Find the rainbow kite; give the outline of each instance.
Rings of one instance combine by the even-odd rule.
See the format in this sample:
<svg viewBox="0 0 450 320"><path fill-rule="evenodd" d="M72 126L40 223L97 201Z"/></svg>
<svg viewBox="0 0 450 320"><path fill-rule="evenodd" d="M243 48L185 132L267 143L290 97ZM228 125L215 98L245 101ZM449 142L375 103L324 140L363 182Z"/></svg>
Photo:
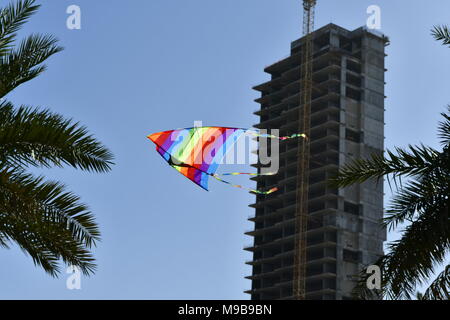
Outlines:
<svg viewBox="0 0 450 320"><path fill-rule="evenodd" d="M250 129L233 128L225 127L195 127L191 128L179 129L155 133L148 136L151 141L155 143L157 152L174 168L189 179L204 189L208 191L208 180L210 176L217 180L235 187L245 189L253 193L260 194L271 194L279 189L273 188L267 191L260 191L233 184L220 178L220 176L233 175L250 175L254 176L263 175L271 175L274 173L263 174L235 172L235 173L216 174L217 168L227 153L242 136L247 135L258 137L275 138L281 140L285 140L300 137L306 138L305 134L296 134L285 137L280 137L268 134L262 134Z"/></svg>

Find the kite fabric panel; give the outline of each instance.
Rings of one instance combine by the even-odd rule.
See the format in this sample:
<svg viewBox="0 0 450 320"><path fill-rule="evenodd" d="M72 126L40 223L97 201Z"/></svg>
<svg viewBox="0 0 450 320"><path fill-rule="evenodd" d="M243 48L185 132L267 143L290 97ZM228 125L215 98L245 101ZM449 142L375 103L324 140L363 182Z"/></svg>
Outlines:
<svg viewBox="0 0 450 320"><path fill-rule="evenodd" d="M229 150L234 146L238 139L248 134L257 137L273 138L281 140L285 140L302 137L306 138L305 134L294 134L290 136L280 137L274 135L258 133L256 130L249 129L222 127L193 127L166 131L155 133L148 136L151 141L155 143L157 152L174 168L186 177L204 189L208 191L208 180L210 176L217 180L235 187L245 189L253 193L260 194L271 194L279 189L273 188L267 191L256 190L233 184L220 178L220 176L243 175L250 175L254 176L263 175L273 175L273 173L262 174L234 172L236 173L215 174L219 165Z"/></svg>

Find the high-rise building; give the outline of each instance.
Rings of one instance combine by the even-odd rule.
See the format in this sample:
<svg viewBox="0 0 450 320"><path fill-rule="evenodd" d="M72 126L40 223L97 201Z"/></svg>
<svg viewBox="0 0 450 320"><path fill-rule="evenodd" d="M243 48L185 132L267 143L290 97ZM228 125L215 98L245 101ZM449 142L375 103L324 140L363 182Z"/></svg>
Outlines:
<svg viewBox="0 0 450 320"><path fill-rule="evenodd" d="M313 87L311 108L310 155L306 263L306 299L350 299L355 283L355 276L366 266L374 263L383 252L383 243L386 239L386 231L380 223L383 213L383 181L372 181L346 188L336 189L328 185L328 179L336 174L339 167L354 159L368 157L372 154L382 154L384 147L384 102L385 46L389 43L387 37L364 27L351 31L330 23L313 33ZM252 283L249 293L252 299L293 299L296 200L298 156L298 144L296 140L280 141L280 168L277 175L256 177L258 189L278 187L279 192L268 195L257 195L256 202L250 206L255 208L255 215L249 218L255 225L253 230L245 233L253 237L253 245L244 249L252 252L254 258L246 263L252 266L252 275L247 277ZM260 109L254 113L260 117L260 121L255 127L263 129L280 129L280 136L296 133L299 127L301 64L301 53L305 38L292 42L290 56L271 65L264 70L271 75L271 80L253 88L262 94L256 101L260 104Z"/></svg>

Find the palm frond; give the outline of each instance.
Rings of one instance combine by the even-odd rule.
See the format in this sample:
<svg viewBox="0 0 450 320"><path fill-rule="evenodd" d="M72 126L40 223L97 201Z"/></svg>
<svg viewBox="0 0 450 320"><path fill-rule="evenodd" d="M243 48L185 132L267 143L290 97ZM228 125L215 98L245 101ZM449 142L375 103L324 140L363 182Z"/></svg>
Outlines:
<svg viewBox="0 0 450 320"><path fill-rule="evenodd" d="M441 152L432 165L433 169L428 173L417 176L411 179L403 186L399 188L391 200L386 212L387 214L383 221L385 226L388 226L391 230L395 229L398 225L407 221L412 222L424 212L431 210L445 211L448 206L448 194L450 194L450 183L449 179L450 173L450 165L448 152Z"/></svg>
<svg viewBox="0 0 450 320"><path fill-rule="evenodd" d="M33 34L22 41L18 49L14 49L6 55L0 56L0 99L20 85L36 77L46 69L45 65L40 65L51 56L63 50L63 48L57 45L58 40L52 36L46 35Z"/></svg>
<svg viewBox="0 0 450 320"><path fill-rule="evenodd" d="M440 153L432 148L424 146L410 146L408 151L400 148L395 148L396 154L390 151L386 151L387 157L377 154L372 155L370 159L358 159L350 163L343 166L339 171L338 175L330 181L331 185L338 187L345 187L357 183L362 183L367 180L372 179L380 179L385 175L388 180L392 178L395 181L402 176L411 176L427 172L430 168L430 164L433 163Z"/></svg>
<svg viewBox="0 0 450 320"><path fill-rule="evenodd" d="M383 219L384 226L388 227L390 231L394 230L399 224L406 222L406 220L411 221L417 215L417 211L423 209L429 202L428 196L433 196L434 188L424 188L424 185L414 180L409 182L396 193L393 198L386 211L386 215Z"/></svg>
<svg viewBox="0 0 450 320"><path fill-rule="evenodd" d="M100 239L100 233L93 217L85 205L79 203L79 198L71 193L64 191L64 186L56 182L45 182L42 177L35 177L18 169L9 169L3 168L0 172L0 233L5 244L12 241L16 242L22 249L32 257L35 264L42 266L45 270L53 276L58 274L58 262L61 258L65 263L77 266L86 274L92 273L95 269L92 256L87 250Z"/></svg>
<svg viewBox="0 0 450 320"><path fill-rule="evenodd" d="M29 18L32 15L37 11L40 5L34 5L35 1L33 0L27 0L23 1L19 1L14 4L14 3L9 4L7 7L0 9L0 56L8 53L11 48L17 34L16 33L20 28Z"/></svg>
<svg viewBox="0 0 450 320"><path fill-rule="evenodd" d="M448 219L448 206L438 211L430 207L427 212L423 212L418 219L406 227L400 240L391 242L388 246L388 252L375 263L382 269L382 289L380 294L394 300L401 299L411 299L415 292L417 284L424 284L433 274L434 267L444 262L446 256L449 252L450 246L450 237ZM374 293L365 287L365 282L368 277L365 273L361 273L359 282L355 290L355 294L359 297L364 299L373 297Z"/></svg>
<svg viewBox="0 0 450 320"><path fill-rule="evenodd" d="M450 300L450 265L447 265L444 270L437 277L433 282L427 289L420 299L425 300Z"/></svg>
<svg viewBox="0 0 450 320"><path fill-rule="evenodd" d="M442 41L443 46L444 45L449 45L450 47L450 31L448 26L444 25L440 26L438 25L433 27L432 32L433 37L438 41Z"/></svg>
<svg viewBox="0 0 450 320"><path fill-rule="evenodd" d="M27 164L35 166L42 166L46 167L67 165L87 171L105 172L110 170L113 158L113 154L92 136L88 132L86 128L47 110L34 109L27 107L20 107L15 110L10 102L1 102L0 107L0 142L0 160L13 167L19 165Z"/></svg>
<svg viewBox="0 0 450 320"><path fill-rule="evenodd" d="M86 276L93 273L96 267L92 254L89 250L100 240L100 232L92 214L76 195L67 191L64 185L58 182L48 181L25 172L28 166L47 167L68 165L83 170L98 172L105 172L111 169L113 157L110 151L91 135L86 128L58 114L43 110L23 106L16 109L11 103L4 101L3 97L23 83L36 77L46 70L44 63L48 58L62 50L54 36L34 34L27 37L17 45L16 38L18 30L39 7L34 0L19 0L0 10L0 247L8 248L11 243L15 243L40 266L53 277L59 275L59 261L79 267Z"/></svg>
<svg viewBox="0 0 450 320"><path fill-rule="evenodd" d="M441 144L445 147L450 145L450 105L448 105L447 108L447 112L445 113L441 113L442 117L443 116L444 120L439 122L438 129L438 135L440 139Z"/></svg>

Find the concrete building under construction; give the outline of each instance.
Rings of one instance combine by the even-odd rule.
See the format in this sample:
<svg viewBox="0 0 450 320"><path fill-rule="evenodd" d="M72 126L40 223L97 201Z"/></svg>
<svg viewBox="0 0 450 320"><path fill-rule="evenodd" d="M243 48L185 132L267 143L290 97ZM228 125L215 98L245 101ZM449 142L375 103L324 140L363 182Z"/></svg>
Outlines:
<svg viewBox="0 0 450 320"><path fill-rule="evenodd" d="M308 205L308 219L305 250L305 299L350 299L356 276L366 265L372 264L383 252L383 243L386 238L386 231L379 222L383 215L383 183L372 181L342 189L331 188L327 180L336 174L339 167L354 159L382 153L384 148L384 101L385 47L388 43L388 38L364 27L352 31L330 24L312 33L312 88L310 110ZM255 210L255 215L248 219L254 223L254 230L245 233L253 238L253 245L244 249L253 253L253 260L246 262L252 267L251 288L248 292L253 300L266 299L294 299L295 222L297 204L298 172L298 143L293 140L280 142L280 168L277 175L255 177L258 189L279 188L279 192L268 195L258 195L255 203L251 205ZM271 80L253 88L262 94L256 101L261 108L254 113L260 117L260 121L255 127L263 129L279 129L282 136L297 133L299 126L299 115L303 106L300 98L302 53L306 36L292 43L290 56L271 65L264 70L271 75Z"/></svg>

